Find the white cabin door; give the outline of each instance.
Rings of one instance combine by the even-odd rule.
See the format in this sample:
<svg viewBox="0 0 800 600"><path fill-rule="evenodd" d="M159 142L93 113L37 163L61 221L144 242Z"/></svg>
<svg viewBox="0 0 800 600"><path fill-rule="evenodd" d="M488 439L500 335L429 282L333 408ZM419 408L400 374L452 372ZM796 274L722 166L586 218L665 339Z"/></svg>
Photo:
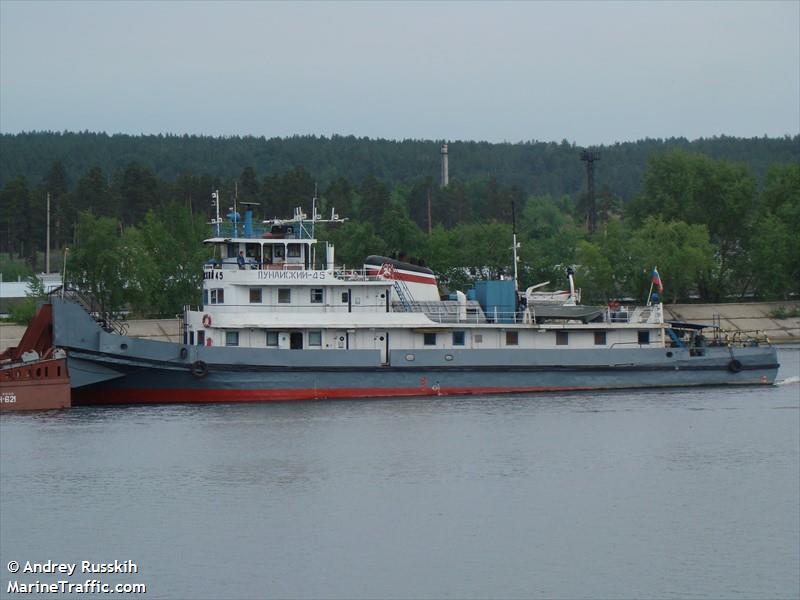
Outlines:
<svg viewBox="0 0 800 600"><path fill-rule="evenodd" d="M376 331L374 334L374 348L380 350L381 362L383 364L388 364L388 332L384 331Z"/></svg>

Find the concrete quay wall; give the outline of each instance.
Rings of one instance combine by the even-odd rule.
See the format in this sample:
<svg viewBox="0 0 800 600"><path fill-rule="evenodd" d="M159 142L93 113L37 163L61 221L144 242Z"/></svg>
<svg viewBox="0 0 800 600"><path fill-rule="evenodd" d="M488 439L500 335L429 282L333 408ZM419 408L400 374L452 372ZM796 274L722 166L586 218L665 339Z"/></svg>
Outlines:
<svg viewBox="0 0 800 600"><path fill-rule="evenodd" d="M796 314L800 308L800 302L763 302L759 303L692 304L682 304L664 305L665 320L712 324L717 318L722 329L757 330L763 331L773 343L793 343L800 342L800 317L777 319L769 316L782 309L786 312Z"/></svg>

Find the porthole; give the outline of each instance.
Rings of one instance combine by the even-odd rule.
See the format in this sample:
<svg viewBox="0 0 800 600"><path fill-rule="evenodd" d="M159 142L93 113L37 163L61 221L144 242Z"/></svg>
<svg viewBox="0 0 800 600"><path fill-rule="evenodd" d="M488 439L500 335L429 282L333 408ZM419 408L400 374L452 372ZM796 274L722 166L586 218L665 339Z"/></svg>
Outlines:
<svg viewBox="0 0 800 600"><path fill-rule="evenodd" d="M124 351L128 349L128 345L126 343L122 343L121 345L120 343L120 349Z"/></svg>
<svg viewBox="0 0 800 600"><path fill-rule="evenodd" d="M410 353L405 356L406 361L414 361L415 359L415 355Z"/></svg>
<svg viewBox="0 0 800 600"><path fill-rule="evenodd" d="M446 354L444 358L445 358L446 361L452 361L454 357L453 356L452 354Z"/></svg>
<svg viewBox="0 0 800 600"><path fill-rule="evenodd" d="M667 353L666 351L666 356L669 358L673 357L673 352L669 351Z"/></svg>
<svg viewBox="0 0 800 600"><path fill-rule="evenodd" d="M384 336L380 336L379 339L380 341L384 341Z"/></svg>

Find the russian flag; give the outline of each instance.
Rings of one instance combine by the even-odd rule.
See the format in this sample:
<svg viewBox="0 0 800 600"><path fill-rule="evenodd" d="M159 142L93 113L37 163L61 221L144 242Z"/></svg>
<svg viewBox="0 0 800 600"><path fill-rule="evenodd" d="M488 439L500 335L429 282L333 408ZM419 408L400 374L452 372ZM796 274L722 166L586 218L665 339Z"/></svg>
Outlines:
<svg viewBox="0 0 800 600"><path fill-rule="evenodd" d="M656 267L654 269L652 275L652 283L657 289L659 294L663 294L663 286L662 281Z"/></svg>

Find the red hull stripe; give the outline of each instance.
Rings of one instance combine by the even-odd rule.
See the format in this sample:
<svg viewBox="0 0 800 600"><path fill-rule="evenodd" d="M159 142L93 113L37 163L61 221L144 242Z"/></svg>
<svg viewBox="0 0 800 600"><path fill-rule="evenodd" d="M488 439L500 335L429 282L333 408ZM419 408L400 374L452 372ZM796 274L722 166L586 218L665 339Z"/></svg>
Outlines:
<svg viewBox="0 0 800 600"><path fill-rule="evenodd" d="M410 282L436 285L436 278L432 276L426 276L418 274L413 274L409 272L395 269L392 277L388 278L389 279L400 280ZM373 276L377 276L379 272L379 269L370 269L368 271L368 275Z"/></svg>
<svg viewBox="0 0 800 600"><path fill-rule="evenodd" d="M292 401L330 399L352 399L409 396L464 395L506 393L585 390L594 388L582 386L559 386L555 387L528 386L524 387L448 387L437 390L429 388L379 388L303 389L247 390L213 389L127 389L94 391L77 389L73 390L73 405L204 403Z"/></svg>

